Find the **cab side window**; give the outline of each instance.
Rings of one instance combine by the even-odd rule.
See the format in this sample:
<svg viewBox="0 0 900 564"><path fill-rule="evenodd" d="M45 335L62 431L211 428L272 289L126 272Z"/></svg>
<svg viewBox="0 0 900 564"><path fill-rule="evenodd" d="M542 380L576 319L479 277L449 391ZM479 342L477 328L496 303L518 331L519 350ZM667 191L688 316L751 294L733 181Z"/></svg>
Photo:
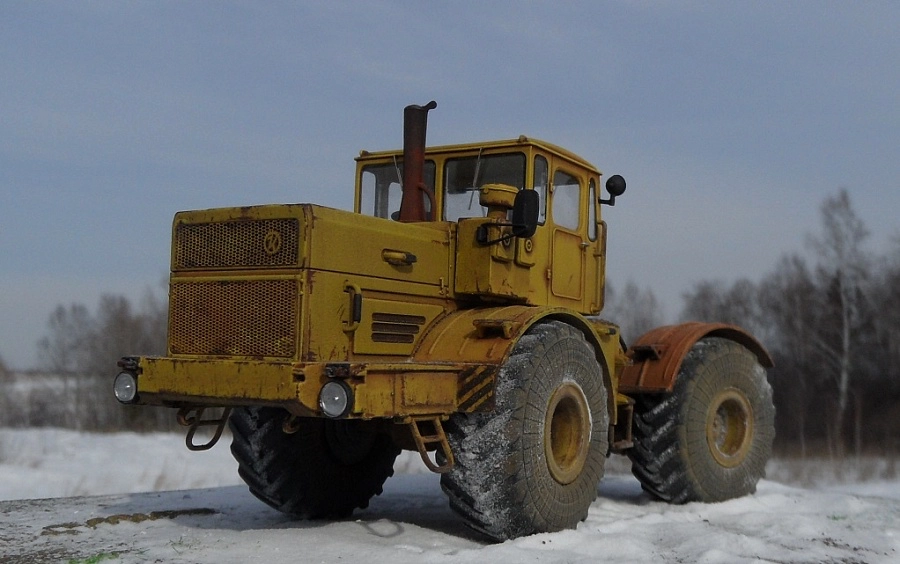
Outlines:
<svg viewBox="0 0 900 564"><path fill-rule="evenodd" d="M368 165L363 168L360 180L360 213L383 218L391 218L396 216L399 212L402 195L402 163L389 164ZM435 177L435 162L428 159L425 163L423 174L425 183L430 189L434 191ZM425 197L425 213L431 213L431 201Z"/></svg>
<svg viewBox="0 0 900 564"><path fill-rule="evenodd" d="M552 205L551 209L554 223L558 226L573 230L577 230L580 224L580 206L581 186L577 177L558 169L553 177Z"/></svg>

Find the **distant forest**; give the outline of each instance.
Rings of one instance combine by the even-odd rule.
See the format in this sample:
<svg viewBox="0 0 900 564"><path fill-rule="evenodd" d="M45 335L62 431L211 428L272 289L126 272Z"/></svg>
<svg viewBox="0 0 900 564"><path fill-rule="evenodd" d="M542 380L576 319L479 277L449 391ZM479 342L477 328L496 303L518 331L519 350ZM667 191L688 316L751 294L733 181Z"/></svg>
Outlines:
<svg viewBox="0 0 900 564"><path fill-rule="evenodd" d="M846 190L822 201L820 231L808 235L806 252L787 254L757 281L742 279L732 283L704 280L685 292L678 321L721 321L737 324L751 331L768 348L776 363L768 375L775 392L777 436L776 449L781 456L897 455L900 451L900 235L895 239L888 255L880 256L867 251L868 230L854 210ZM93 312L82 304L59 305L48 319L47 334L38 344L43 364L38 372L15 376L0 365L0 384L7 384L0 398L0 427L57 426L91 430L173 430L174 410L153 408L124 408L113 399L111 389L117 359L126 354L160 355L166 353L166 301L150 291L137 307L123 296L104 295ZM620 288L607 285L607 306L602 316L619 324L628 339L664 322L659 303L651 290L630 282Z"/></svg>
<svg viewBox="0 0 900 564"><path fill-rule="evenodd" d="M730 284L717 281L701 281L684 293L679 321L719 321L737 324L749 330L770 350L776 366L769 371L776 407L776 450L782 455L829 455L840 458L848 454L895 455L900 451L900 235L893 240L890 252L883 256L870 253L865 245L870 232L855 212L846 189L821 202L819 232L807 235L807 252L786 254L757 282L744 278ZM661 323L658 304L652 293L629 282L622 292L607 292L612 305L604 314L621 323L623 335L636 336Z"/></svg>

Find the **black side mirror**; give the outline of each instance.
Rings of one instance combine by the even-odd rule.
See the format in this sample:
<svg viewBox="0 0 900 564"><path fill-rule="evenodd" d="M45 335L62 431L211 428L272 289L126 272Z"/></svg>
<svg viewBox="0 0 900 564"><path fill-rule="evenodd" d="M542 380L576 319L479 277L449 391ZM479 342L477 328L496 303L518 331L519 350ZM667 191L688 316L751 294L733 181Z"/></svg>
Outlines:
<svg viewBox="0 0 900 564"><path fill-rule="evenodd" d="M608 199L599 199L599 203L614 206L616 197L620 196L626 191L626 184L625 180L622 176L617 174L612 176L607 180L606 185L607 192L611 195Z"/></svg>
<svg viewBox="0 0 900 564"><path fill-rule="evenodd" d="M513 203L511 223L494 223L479 226L476 233L476 241L483 245L489 245L510 240L514 237L532 237L536 231L538 223L540 200L538 192L531 190L521 190L516 193ZM511 227L511 232L492 240L488 240L488 226L495 227Z"/></svg>
<svg viewBox="0 0 900 564"><path fill-rule="evenodd" d="M513 236L526 238L533 236L536 230L538 222L540 199L538 192L534 190L521 190L516 195L512 210L512 232Z"/></svg>

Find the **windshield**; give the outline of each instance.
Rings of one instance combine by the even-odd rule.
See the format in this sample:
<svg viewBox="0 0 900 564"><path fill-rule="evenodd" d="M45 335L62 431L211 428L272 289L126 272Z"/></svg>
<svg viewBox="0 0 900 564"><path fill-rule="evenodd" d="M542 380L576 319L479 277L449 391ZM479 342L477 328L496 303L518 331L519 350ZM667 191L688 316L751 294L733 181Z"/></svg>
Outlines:
<svg viewBox="0 0 900 564"><path fill-rule="evenodd" d="M395 219L399 211L402 198L402 191L401 182L403 170L402 163L395 163L364 166L361 175L361 205L360 210L362 214ZM424 176L425 183L433 192L435 183L435 161L425 161ZM425 213L431 213L431 201L425 197Z"/></svg>
<svg viewBox="0 0 900 564"><path fill-rule="evenodd" d="M478 190L485 184L499 183L512 186L521 190L525 187L526 159L523 153L496 155L481 155L447 160L444 169L444 219L454 221L468 217L482 217L486 215L487 210L479 204Z"/></svg>

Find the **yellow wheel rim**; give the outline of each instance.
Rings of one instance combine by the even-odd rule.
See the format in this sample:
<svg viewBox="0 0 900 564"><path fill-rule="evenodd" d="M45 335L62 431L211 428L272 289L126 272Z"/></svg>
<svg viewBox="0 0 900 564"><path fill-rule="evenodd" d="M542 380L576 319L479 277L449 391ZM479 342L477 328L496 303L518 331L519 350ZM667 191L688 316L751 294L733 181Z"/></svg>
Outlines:
<svg viewBox="0 0 900 564"><path fill-rule="evenodd" d="M550 473L557 482L564 485L574 482L582 472L588 454L591 436L591 417L587 400L582 390L577 384L569 382L558 387L551 398L546 412L544 430L544 445L547 462Z"/></svg>
<svg viewBox="0 0 900 564"><path fill-rule="evenodd" d="M739 465L747 457L753 437L753 414L751 405L745 395L737 389L728 389L721 392L714 397L707 414L706 428L707 442L711 453L715 460L723 467L730 468Z"/></svg>

